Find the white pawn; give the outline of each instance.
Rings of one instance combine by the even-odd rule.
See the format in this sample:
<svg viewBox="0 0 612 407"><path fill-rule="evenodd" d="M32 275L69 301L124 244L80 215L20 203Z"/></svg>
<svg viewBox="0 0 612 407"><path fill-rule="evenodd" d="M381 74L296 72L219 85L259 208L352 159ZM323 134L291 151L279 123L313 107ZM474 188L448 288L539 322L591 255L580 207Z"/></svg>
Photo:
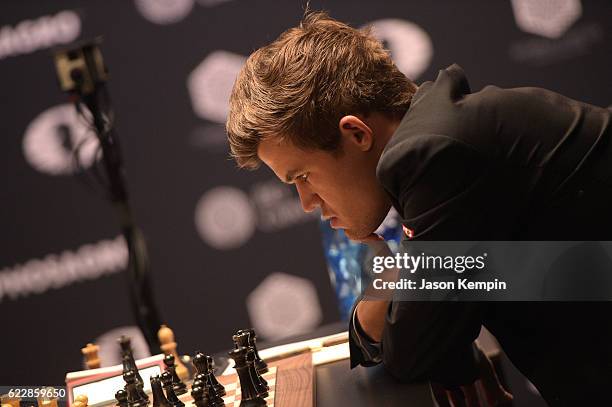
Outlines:
<svg viewBox="0 0 612 407"><path fill-rule="evenodd" d="M177 344L175 340L174 332L169 328L165 325L161 325L161 326L158 332L158 337L160 344L160 348L164 354L172 354L175 360L176 372L181 380L185 380L189 378L189 374L188 370L181 361L181 360L177 352Z"/></svg>
<svg viewBox="0 0 612 407"><path fill-rule="evenodd" d="M77 403L81 403L82 405L82 407L87 407L88 405L88 398L86 395L82 394L75 397L75 404Z"/></svg>

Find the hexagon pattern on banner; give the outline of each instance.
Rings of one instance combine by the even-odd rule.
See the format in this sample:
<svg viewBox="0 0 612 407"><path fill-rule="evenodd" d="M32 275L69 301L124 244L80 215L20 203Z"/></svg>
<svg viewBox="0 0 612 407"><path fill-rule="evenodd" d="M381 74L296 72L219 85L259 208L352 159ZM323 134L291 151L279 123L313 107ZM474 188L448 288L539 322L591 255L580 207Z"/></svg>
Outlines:
<svg viewBox="0 0 612 407"><path fill-rule="evenodd" d="M135 0L135 4L136 8L143 17L152 23L164 25L176 23L184 19L191 11L194 4L194 0Z"/></svg>
<svg viewBox="0 0 612 407"><path fill-rule="evenodd" d="M582 6L580 0L512 0L512 7L517 26L523 31L552 39L561 37L580 17L582 13Z"/></svg>
<svg viewBox="0 0 612 407"><path fill-rule="evenodd" d="M226 51L214 51L205 58L189 75L187 81L187 85L191 99L193 110L201 118L215 122L221 123L225 123L228 112L229 99L235 79L246 60L246 57Z"/></svg>
<svg viewBox="0 0 612 407"><path fill-rule="evenodd" d="M365 26L372 26L372 34L380 40L391 53L392 58L399 70L412 80L417 79L428 67L433 56L433 44L427 32L418 25L408 21L399 19L383 19L374 21Z"/></svg>
<svg viewBox="0 0 612 407"><path fill-rule="evenodd" d="M256 215L247 194L237 188L226 186L220 186L207 191L198 202L196 206L195 217L196 228L202 239L212 247L222 250L233 249L241 246L250 239L254 232L256 224Z"/></svg>
<svg viewBox="0 0 612 407"><path fill-rule="evenodd" d="M80 165L84 168L90 167L95 161L99 143L95 135L78 115L74 106L70 104L62 104L48 109L38 115L28 126L24 134L22 146L25 159L32 167L41 172L51 175L61 175L73 173L76 169L75 153L77 154Z"/></svg>
<svg viewBox="0 0 612 407"><path fill-rule="evenodd" d="M306 279L280 272L271 274L262 281L247 298L246 303L249 316L254 327L261 337L272 340L279 339L308 332L318 326L322 318L322 312L315 287L312 282Z"/></svg>

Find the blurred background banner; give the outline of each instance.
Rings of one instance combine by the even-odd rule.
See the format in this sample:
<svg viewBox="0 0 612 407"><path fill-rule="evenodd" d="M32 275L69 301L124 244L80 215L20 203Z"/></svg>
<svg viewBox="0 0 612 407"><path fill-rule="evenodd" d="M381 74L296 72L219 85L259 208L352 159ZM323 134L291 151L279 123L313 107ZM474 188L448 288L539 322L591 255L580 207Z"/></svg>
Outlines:
<svg viewBox="0 0 612 407"><path fill-rule="evenodd" d="M105 341L135 324L129 304L125 272L127 253L113 210L92 178L98 157L97 141L58 88L51 48L102 35L102 51L110 72L109 89L116 115L116 124L124 155L132 207L149 245L154 291L163 320L175 330L180 352L193 353L197 348L211 353L228 348L233 331L253 325L263 339L272 340L306 332L340 318L338 303L329 277L317 214L303 214L296 192L277 181L270 170L239 171L229 158L224 128L228 96L235 77L248 55L299 22L304 7L301 1L193 0L3 1L0 6L0 166L2 177L0 223L0 323L3 335L3 367L0 371L0 384L59 384L66 372L82 368L80 348L92 340ZM374 25L374 33L386 44L399 68L418 83L435 78L438 70L456 62L464 68L474 92L491 83L502 87L539 86L603 107L612 104L611 4L608 0L406 1L312 1L311 8L328 10L333 17L356 26Z"/></svg>

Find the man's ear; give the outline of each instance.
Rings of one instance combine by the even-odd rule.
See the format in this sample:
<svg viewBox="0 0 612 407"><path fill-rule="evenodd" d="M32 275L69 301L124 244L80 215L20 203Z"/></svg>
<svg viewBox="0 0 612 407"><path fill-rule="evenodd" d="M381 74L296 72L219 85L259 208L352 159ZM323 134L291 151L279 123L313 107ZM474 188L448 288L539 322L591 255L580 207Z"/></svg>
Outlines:
<svg viewBox="0 0 612 407"><path fill-rule="evenodd" d="M374 137L371 129L363 120L356 116L350 115L346 115L341 118L339 122L339 129L342 136L346 141L353 143L362 151L368 151L374 146Z"/></svg>

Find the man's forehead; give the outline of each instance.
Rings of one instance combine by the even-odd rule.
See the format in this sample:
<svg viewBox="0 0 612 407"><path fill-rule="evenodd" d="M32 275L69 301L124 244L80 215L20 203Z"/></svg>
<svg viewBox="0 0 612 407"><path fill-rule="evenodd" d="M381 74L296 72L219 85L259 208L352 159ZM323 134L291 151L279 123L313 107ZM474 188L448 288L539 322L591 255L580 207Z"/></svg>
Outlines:
<svg viewBox="0 0 612 407"><path fill-rule="evenodd" d="M266 139L260 142L257 150L259 159L271 169L281 181L290 183L301 170L303 163L303 152L289 143L280 141L277 139Z"/></svg>

